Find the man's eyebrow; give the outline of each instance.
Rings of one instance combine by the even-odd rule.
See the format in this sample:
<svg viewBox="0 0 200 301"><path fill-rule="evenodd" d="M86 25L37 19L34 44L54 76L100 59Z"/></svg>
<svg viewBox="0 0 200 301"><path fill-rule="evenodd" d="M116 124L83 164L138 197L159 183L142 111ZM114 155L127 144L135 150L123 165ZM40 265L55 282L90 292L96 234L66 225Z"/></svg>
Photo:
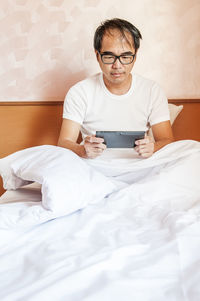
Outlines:
<svg viewBox="0 0 200 301"><path fill-rule="evenodd" d="M121 55L133 55L135 54L130 51L126 52L121 53Z"/></svg>
<svg viewBox="0 0 200 301"><path fill-rule="evenodd" d="M124 52L119 55L133 55L135 54L130 51L126 52ZM113 52L105 51L103 52L101 53L103 54L105 54L108 55L106 54L111 55L115 55Z"/></svg>
<svg viewBox="0 0 200 301"><path fill-rule="evenodd" d="M113 52L105 51L100 54L106 54L115 55Z"/></svg>

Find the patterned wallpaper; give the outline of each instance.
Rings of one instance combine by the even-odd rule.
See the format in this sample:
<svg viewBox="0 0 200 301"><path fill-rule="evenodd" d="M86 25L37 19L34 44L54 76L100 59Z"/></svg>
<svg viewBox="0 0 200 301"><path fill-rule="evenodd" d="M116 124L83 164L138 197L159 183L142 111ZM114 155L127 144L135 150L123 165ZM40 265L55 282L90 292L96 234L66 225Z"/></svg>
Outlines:
<svg viewBox="0 0 200 301"><path fill-rule="evenodd" d="M138 27L142 33L143 38L135 66L135 71L158 82L165 90L168 97L181 98L200 97L200 0L74 0L1 0L0 5L0 101L13 100L62 100L71 85L87 76L99 71L93 49L93 35L96 28L102 20L114 17L125 18Z"/></svg>

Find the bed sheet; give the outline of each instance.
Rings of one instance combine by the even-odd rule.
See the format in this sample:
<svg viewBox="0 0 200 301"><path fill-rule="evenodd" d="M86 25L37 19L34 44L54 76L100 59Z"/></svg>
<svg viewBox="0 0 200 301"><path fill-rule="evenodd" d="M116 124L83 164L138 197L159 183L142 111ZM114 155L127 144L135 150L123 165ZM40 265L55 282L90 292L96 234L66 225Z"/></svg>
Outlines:
<svg viewBox="0 0 200 301"><path fill-rule="evenodd" d="M96 301L125 300L154 301L196 301L200 299L200 290L199 286L200 274L200 204L199 175L200 151L193 151L184 156L180 156L175 161L162 164L153 168L149 164L149 169L145 169L145 174L139 173L140 175L125 173L115 177L128 183L123 188L97 203L89 206L70 215L56 218L52 216L37 223L37 210L31 212L35 214L35 224L28 224L27 219L34 215L24 214L27 208L41 207L41 197L40 188L34 184L15 191L6 192L1 199L1 203L7 206L8 224L21 225L17 227L0 227L0 300L7 301L24 300L43 300ZM16 212L18 212L19 221L16 220Z"/></svg>

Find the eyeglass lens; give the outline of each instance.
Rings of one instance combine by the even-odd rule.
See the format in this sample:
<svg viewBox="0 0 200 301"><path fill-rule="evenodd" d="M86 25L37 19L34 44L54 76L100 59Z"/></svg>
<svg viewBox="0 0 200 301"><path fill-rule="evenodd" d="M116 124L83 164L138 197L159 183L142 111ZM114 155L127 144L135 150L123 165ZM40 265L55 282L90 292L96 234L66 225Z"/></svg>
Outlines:
<svg viewBox="0 0 200 301"><path fill-rule="evenodd" d="M103 63L107 64L111 64L115 63L115 62L119 57L119 61L123 64L128 64L132 63L134 59L134 55L123 55L117 56L109 54L103 54L101 55L102 61Z"/></svg>

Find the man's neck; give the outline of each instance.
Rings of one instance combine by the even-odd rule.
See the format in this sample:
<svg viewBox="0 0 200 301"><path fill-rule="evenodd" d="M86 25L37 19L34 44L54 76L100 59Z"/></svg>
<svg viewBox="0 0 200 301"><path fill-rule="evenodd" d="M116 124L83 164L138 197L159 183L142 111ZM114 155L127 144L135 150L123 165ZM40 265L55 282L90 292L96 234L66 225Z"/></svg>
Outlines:
<svg viewBox="0 0 200 301"><path fill-rule="evenodd" d="M103 74L103 79L106 87L111 93L117 95L121 95L126 94L129 90L131 86L132 82L132 76L130 73L129 76L126 82L120 83L116 83L116 84L108 82L104 76Z"/></svg>

